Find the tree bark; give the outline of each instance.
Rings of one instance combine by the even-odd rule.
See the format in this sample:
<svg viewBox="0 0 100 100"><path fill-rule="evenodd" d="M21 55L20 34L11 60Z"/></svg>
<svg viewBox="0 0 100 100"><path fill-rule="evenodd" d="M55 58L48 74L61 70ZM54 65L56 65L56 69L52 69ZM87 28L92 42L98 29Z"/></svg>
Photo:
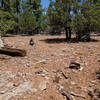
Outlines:
<svg viewBox="0 0 100 100"><path fill-rule="evenodd" d="M68 28L67 27L65 28L66 40L68 40Z"/></svg>
<svg viewBox="0 0 100 100"><path fill-rule="evenodd" d="M0 49L0 54L5 54L11 56L18 56L22 57L26 56L26 51L24 50L17 49L4 47Z"/></svg>
<svg viewBox="0 0 100 100"><path fill-rule="evenodd" d="M71 28L70 27L66 27L65 29L66 35L66 40L71 40Z"/></svg>
<svg viewBox="0 0 100 100"><path fill-rule="evenodd" d="M72 32L71 34L71 28L69 26L68 31L68 40L71 40L71 36Z"/></svg>
<svg viewBox="0 0 100 100"><path fill-rule="evenodd" d="M1 0L1 5L2 9L4 6L4 2L5 1Z"/></svg>

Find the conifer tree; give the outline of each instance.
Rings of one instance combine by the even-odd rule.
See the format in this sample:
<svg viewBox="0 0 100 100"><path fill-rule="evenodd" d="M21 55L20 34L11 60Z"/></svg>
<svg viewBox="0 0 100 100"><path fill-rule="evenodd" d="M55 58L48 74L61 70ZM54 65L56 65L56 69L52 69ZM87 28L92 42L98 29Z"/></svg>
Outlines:
<svg viewBox="0 0 100 100"><path fill-rule="evenodd" d="M100 19L99 21L100 15L100 1L98 0L55 0L54 2L51 0L50 1L50 5L48 9L48 20L49 24L52 28L53 25L55 27L59 25L61 27L59 28L64 28L66 33L66 40L71 40L72 31L73 29L76 34L76 39L77 37L79 41L90 40L90 33L94 31L99 31L100 29Z"/></svg>

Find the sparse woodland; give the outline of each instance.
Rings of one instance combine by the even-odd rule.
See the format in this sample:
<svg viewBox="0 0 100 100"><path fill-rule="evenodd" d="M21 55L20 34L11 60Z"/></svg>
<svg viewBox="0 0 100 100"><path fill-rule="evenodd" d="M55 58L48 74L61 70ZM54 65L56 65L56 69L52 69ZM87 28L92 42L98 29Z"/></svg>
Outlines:
<svg viewBox="0 0 100 100"><path fill-rule="evenodd" d="M48 8L47 9L43 9L41 5L41 0L1 0L0 3L0 34L4 34L8 33L13 34L31 34L29 35L36 34L41 34L46 31L49 31L46 33L50 34L54 34L58 33L65 32L66 36L66 40L71 40L72 34L76 34L76 37L79 41L83 40L88 40L90 39L90 35L92 32L96 32L100 31L100 1L98 0L58 0L52 1L54 0L50 0L50 4Z"/></svg>
<svg viewBox="0 0 100 100"><path fill-rule="evenodd" d="M43 8L42 3L41 5L42 0L0 0L0 100L100 100L100 0L49 0L49 5L47 8Z"/></svg>

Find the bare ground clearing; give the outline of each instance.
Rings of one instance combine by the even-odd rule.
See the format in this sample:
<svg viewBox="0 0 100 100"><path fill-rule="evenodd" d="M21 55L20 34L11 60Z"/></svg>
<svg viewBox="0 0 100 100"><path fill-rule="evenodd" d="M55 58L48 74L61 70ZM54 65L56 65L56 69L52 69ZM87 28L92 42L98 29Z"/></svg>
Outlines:
<svg viewBox="0 0 100 100"><path fill-rule="evenodd" d="M38 35L34 36L23 36L5 37L4 39L7 44L15 48L24 49L28 52L26 57L12 57L5 55L1 55L0 53L0 100L99 100L100 98L100 46L100 37L92 37L94 38L98 40L99 41L91 42L68 43L63 40L64 36L45 36ZM80 64L80 69L72 69L68 68L70 64L72 61ZM29 42L30 38L34 38L35 45L30 47ZM58 42L57 41L55 41L60 39L62 41ZM96 71L98 75L96 78ZM49 42L47 40L48 38ZM51 40L54 39L54 41Z"/></svg>

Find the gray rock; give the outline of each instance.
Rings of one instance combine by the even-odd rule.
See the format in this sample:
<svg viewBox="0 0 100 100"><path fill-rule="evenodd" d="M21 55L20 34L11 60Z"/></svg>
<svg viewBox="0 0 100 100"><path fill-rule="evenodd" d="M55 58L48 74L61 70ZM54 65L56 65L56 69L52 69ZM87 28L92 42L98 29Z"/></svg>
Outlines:
<svg viewBox="0 0 100 100"><path fill-rule="evenodd" d="M99 79L100 81L100 72L96 72L96 76L98 80Z"/></svg>
<svg viewBox="0 0 100 100"><path fill-rule="evenodd" d="M10 100L11 98L16 96L17 94L17 96L22 95L27 92L35 92L38 90L34 89L33 91L33 83L30 81L26 81L19 83L21 84L11 82L11 81L8 80L10 79L14 79L16 75L17 74L14 74L10 71L0 71L0 100Z"/></svg>
<svg viewBox="0 0 100 100"><path fill-rule="evenodd" d="M80 69L80 64L76 62L71 62L69 66L70 69L78 69L76 70Z"/></svg>
<svg viewBox="0 0 100 100"><path fill-rule="evenodd" d="M0 48L4 47L4 44L2 39L0 35Z"/></svg>
<svg viewBox="0 0 100 100"><path fill-rule="evenodd" d="M44 70L39 70L34 73L37 75L39 75L44 77L48 75L49 75L48 71L43 69Z"/></svg>

